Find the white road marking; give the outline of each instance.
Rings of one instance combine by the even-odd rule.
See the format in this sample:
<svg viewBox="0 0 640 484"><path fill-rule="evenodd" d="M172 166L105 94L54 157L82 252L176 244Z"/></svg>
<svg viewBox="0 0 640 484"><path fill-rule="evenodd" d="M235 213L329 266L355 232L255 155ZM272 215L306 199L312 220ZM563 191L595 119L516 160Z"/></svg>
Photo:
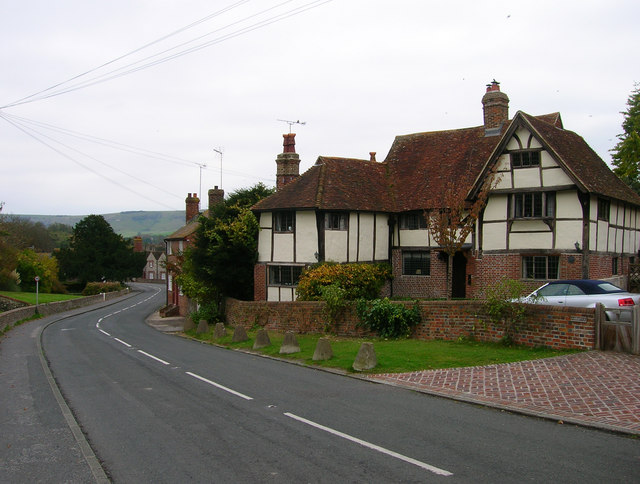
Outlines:
<svg viewBox="0 0 640 484"><path fill-rule="evenodd" d="M169 365L170 363L155 356L144 351L140 350L138 350L138 352L144 355L161 363L165 365Z"/></svg>
<svg viewBox="0 0 640 484"><path fill-rule="evenodd" d="M101 329L99 329L99 331L108 336L111 336L109 333Z"/></svg>
<svg viewBox="0 0 640 484"><path fill-rule="evenodd" d="M214 382L196 374L191 372L187 372L185 373L193 377L225 391L237 396L246 400L253 400L253 398Z"/></svg>
<svg viewBox="0 0 640 484"><path fill-rule="evenodd" d="M357 438L295 415L287 412L284 415L301 422L316 428L327 432L358 444L370 449L374 450L414 465L436 474L444 476L450 476L454 475L450 472L403 455L382 447Z"/></svg>
<svg viewBox="0 0 640 484"><path fill-rule="evenodd" d="M118 338L115 338L113 339L124 345L130 348L132 347L131 345L122 340Z"/></svg>

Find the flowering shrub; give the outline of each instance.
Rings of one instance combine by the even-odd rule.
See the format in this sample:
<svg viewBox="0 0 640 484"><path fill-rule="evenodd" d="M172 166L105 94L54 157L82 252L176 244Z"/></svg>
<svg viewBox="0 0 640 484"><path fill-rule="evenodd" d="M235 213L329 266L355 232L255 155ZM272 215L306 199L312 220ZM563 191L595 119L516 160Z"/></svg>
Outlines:
<svg viewBox="0 0 640 484"><path fill-rule="evenodd" d="M328 286L337 286L343 291L342 296L345 300L368 299L373 299L379 296L380 291L386 280L391 278L391 267L387 264L366 264L360 263L346 264L324 263L305 270L301 275L297 289L298 300L324 300L322 288Z"/></svg>
<svg viewBox="0 0 640 484"><path fill-rule="evenodd" d="M84 296L96 295L102 293L119 291L125 287L118 282L88 282L82 293L83 297Z"/></svg>

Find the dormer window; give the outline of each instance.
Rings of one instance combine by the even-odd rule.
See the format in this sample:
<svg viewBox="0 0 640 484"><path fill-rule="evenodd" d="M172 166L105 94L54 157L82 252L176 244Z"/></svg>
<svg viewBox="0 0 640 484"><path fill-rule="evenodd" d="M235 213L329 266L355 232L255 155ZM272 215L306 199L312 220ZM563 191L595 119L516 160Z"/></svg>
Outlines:
<svg viewBox="0 0 640 484"><path fill-rule="evenodd" d="M291 211L280 211L274 213L274 230L277 232L293 232L294 230L295 212Z"/></svg>
<svg viewBox="0 0 640 484"><path fill-rule="evenodd" d="M523 168L539 166L540 164L540 151L525 150L521 151L510 152L511 162L512 168Z"/></svg>

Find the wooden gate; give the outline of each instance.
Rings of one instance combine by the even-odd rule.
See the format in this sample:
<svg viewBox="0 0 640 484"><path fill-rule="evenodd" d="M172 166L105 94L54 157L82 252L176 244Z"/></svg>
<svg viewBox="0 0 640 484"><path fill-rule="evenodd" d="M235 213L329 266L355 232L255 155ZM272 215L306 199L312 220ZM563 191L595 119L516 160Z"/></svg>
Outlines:
<svg viewBox="0 0 640 484"><path fill-rule="evenodd" d="M595 317L596 333L596 349L607 351L612 351L625 352L635 354L640 354L640 308L635 305L632 309L606 308L601 304L597 304ZM631 321L607 320L606 310L614 311L620 315L627 313L631 313Z"/></svg>
<svg viewBox="0 0 640 484"><path fill-rule="evenodd" d="M630 264L629 269L629 280L628 284L630 292L640 292L640 264Z"/></svg>

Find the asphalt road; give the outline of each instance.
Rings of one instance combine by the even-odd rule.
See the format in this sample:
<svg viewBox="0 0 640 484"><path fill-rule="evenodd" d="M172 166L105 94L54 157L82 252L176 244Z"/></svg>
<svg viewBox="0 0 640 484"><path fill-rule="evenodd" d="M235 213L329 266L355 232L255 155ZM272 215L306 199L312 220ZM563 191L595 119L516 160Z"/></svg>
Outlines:
<svg viewBox="0 0 640 484"><path fill-rule="evenodd" d="M64 397L110 479L116 482L520 482L637 482L640 472L640 442L622 436L530 418L448 400L198 343L155 331L144 323L144 318L164 303L164 295L156 285L140 285L141 293L113 305L58 321L44 329L41 345ZM69 455L77 462L76 450Z"/></svg>

